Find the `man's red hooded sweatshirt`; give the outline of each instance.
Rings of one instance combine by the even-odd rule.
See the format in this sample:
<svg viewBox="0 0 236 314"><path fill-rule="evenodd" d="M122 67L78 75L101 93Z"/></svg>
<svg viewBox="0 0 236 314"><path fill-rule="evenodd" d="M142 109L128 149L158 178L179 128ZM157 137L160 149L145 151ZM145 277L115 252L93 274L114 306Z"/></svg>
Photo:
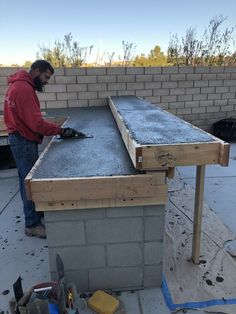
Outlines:
<svg viewBox="0 0 236 314"><path fill-rule="evenodd" d="M4 103L4 119L9 133L17 132L26 139L40 143L42 142L43 136L55 135L60 133L60 128L56 124L50 123L44 120L41 113L40 108L40 104L37 95L35 91L35 86L32 78L29 73L23 70L20 70L8 78L8 82L9 86L6 95Z"/></svg>

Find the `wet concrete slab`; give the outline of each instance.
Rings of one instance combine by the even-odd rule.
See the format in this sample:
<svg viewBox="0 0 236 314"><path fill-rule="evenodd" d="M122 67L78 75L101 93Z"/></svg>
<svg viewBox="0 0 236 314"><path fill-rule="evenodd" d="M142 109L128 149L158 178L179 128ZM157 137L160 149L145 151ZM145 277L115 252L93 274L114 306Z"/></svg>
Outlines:
<svg viewBox="0 0 236 314"><path fill-rule="evenodd" d="M206 142L210 142L214 141L214 138L202 130L198 129L179 118L144 100L133 96L115 96L110 98L121 116L127 128L131 133L132 138L134 138L138 144L142 145L155 144L168 144L185 143Z"/></svg>
<svg viewBox="0 0 236 314"><path fill-rule="evenodd" d="M71 127L83 132L94 136L93 138L83 139L70 139L64 140L58 139L54 139L50 148L43 158L42 162L35 172L33 178L62 178L83 177L102 176L125 175L131 175L137 173L127 152L112 114L108 106L104 107L82 108L75 108L67 110L57 110L57 114L65 115L70 117L64 127ZM49 112L53 115L53 111Z"/></svg>

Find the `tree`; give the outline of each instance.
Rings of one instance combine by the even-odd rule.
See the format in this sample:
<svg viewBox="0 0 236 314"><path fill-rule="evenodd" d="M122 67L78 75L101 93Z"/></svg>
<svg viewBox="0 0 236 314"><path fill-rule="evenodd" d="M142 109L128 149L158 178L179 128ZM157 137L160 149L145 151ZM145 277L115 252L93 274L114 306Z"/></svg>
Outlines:
<svg viewBox="0 0 236 314"><path fill-rule="evenodd" d="M228 19L221 15L220 16L213 18L210 22L208 26L205 30L201 40L197 38L196 30L192 27L187 30L185 36L179 40L177 34L170 37L168 49L168 63L172 65L193 65L191 66L200 65L226 65L234 62L235 58L233 56L235 53L232 54L230 50L234 41L233 40L233 34L235 27L227 28L222 32L220 28L225 20Z"/></svg>
<svg viewBox="0 0 236 314"><path fill-rule="evenodd" d="M73 37L71 33L67 33L64 37L63 41L57 40L54 41L54 45L52 49L43 45L44 46L39 46L39 50L37 53L37 58L41 58L46 60L50 62L54 67L65 67L63 66L72 67L79 67L83 65L86 61L88 57L91 53L93 46L86 47L82 47L78 41L73 41Z"/></svg>
<svg viewBox="0 0 236 314"><path fill-rule="evenodd" d="M167 58L163 52L161 50L160 46L156 45L150 52L147 57L143 54L139 55L141 56L136 56L133 63L134 66L163 66L167 65Z"/></svg>
<svg viewBox="0 0 236 314"><path fill-rule="evenodd" d="M133 60L135 53L136 47L137 47L135 43L134 42L124 41L123 39L122 43L123 49L123 62L125 66L126 64L126 66Z"/></svg>

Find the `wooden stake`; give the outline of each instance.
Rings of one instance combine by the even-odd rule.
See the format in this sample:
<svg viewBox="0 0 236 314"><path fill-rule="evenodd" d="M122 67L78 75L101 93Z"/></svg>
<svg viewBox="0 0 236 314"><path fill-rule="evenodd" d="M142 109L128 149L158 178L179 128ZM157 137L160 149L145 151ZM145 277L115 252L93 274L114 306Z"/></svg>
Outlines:
<svg viewBox="0 0 236 314"><path fill-rule="evenodd" d="M194 263L195 264L199 264L200 248L201 231L202 211L203 207L204 187L205 169L205 165L201 166L197 166L196 171L196 179L195 198L194 213L193 232L192 253L192 259Z"/></svg>

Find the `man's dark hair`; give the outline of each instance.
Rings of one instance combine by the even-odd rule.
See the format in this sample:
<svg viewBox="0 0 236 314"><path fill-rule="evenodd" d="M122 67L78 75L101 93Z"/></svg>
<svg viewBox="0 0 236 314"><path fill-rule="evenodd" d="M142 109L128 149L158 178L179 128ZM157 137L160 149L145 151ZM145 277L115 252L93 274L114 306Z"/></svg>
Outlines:
<svg viewBox="0 0 236 314"><path fill-rule="evenodd" d="M45 72L48 70L53 74L54 74L54 69L51 65L50 63L45 60L37 60L30 66L30 70L34 70L39 69L40 73Z"/></svg>

